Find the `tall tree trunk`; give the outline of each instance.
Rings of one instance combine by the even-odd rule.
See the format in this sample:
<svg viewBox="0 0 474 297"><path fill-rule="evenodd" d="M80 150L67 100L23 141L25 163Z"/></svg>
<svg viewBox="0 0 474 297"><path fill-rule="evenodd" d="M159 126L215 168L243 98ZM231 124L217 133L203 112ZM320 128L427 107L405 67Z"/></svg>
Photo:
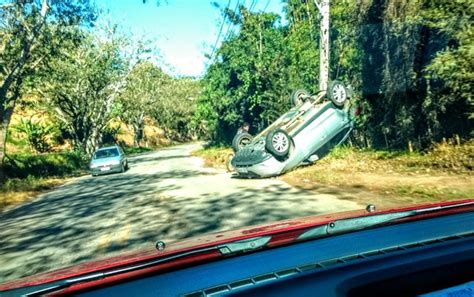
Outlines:
<svg viewBox="0 0 474 297"><path fill-rule="evenodd" d="M30 59L32 49L36 44L37 39L44 25L49 8L48 1L46 0L42 0L40 14L41 18L35 29L32 37L22 41L22 48L21 55L15 65L4 79L0 87L0 182L4 180L5 176L4 167L4 162L6 151L6 145L10 120L17 100L20 94L20 88L23 81L24 71L25 66Z"/></svg>
<svg viewBox="0 0 474 297"><path fill-rule="evenodd" d="M134 124L133 122L134 136L134 146L139 148L141 140L143 139L144 133L144 114L141 114L137 119L137 120Z"/></svg>
<svg viewBox="0 0 474 297"><path fill-rule="evenodd" d="M92 157L92 156L97 148L99 147L101 134L99 130L100 129L98 129L94 127L91 134L85 140L85 152L87 157Z"/></svg>
<svg viewBox="0 0 474 297"><path fill-rule="evenodd" d="M1 95L4 97L0 97L0 183L5 179L4 162L6 154L6 146L8 135L8 129L10 122L15 106L16 99L19 97L20 87L22 80L18 79L11 94L11 98L7 98L7 94L6 90L3 94L3 89ZM4 87L5 85L1 86Z"/></svg>
<svg viewBox="0 0 474 297"><path fill-rule="evenodd" d="M143 138L143 126L135 126L134 129L134 145L135 147L139 147L140 145L140 143Z"/></svg>
<svg viewBox="0 0 474 297"><path fill-rule="evenodd" d="M319 10L321 16L320 33L320 61L319 84L319 90L327 90L329 78L330 44L329 36L330 22L330 4L329 0L320 0L315 2Z"/></svg>

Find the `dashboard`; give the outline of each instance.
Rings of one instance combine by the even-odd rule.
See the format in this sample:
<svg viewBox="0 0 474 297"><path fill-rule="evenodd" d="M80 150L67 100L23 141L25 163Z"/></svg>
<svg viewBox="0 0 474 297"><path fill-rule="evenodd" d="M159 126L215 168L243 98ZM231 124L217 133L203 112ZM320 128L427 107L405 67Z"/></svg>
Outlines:
<svg viewBox="0 0 474 297"><path fill-rule="evenodd" d="M470 212L380 227L258 251L248 254L226 258L222 260L159 274L89 291L80 292L79 296L184 296L188 297L207 296L340 296L356 297L361 296L452 296L458 292L473 292L474 270L474 213Z"/></svg>

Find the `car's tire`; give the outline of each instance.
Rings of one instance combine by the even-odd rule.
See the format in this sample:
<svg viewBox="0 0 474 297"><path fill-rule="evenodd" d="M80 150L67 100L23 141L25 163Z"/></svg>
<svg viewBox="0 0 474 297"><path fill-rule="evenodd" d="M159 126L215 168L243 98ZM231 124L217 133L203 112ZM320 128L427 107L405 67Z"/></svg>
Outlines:
<svg viewBox="0 0 474 297"><path fill-rule="evenodd" d="M249 144L252 140L253 138L251 134L247 133L243 132L245 133L239 133L236 135L235 136L232 142L232 147L235 153L241 149L245 146Z"/></svg>
<svg viewBox="0 0 474 297"><path fill-rule="evenodd" d="M290 99L292 106L297 106L304 102L310 98L310 95L306 90L302 89L298 89L293 92L292 93Z"/></svg>
<svg viewBox="0 0 474 297"><path fill-rule="evenodd" d="M292 146L292 141L290 137L287 132L282 129L276 129L269 132L266 137L266 142L265 146L267 150L273 155L278 158L282 158L287 156L290 150L291 144Z"/></svg>
<svg viewBox="0 0 474 297"><path fill-rule="evenodd" d="M129 166L128 162L126 160L125 167L125 171L128 171L130 167Z"/></svg>
<svg viewBox="0 0 474 297"><path fill-rule="evenodd" d="M125 164L122 164L121 167L120 173L126 172L125 171Z"/></svg>
<svg viewBox="0 0 474 297"><path fill-rule="evenodd" d="M227 172L232 173L230 172L235 172L235 168L232 164L231 162L233 157L234 157L234 154L230 153L232 154L229 154L226 158L226 166Z"/></svg>
<svg viewBox="0 0 474 297"><path fill-rule="evenodd" d="M348 98L348 90L340 81L336 80L335 81L331 81L328 85L327 94L328 98L332 101L334 105L340 108L344 106L345 103Z"/></svg>

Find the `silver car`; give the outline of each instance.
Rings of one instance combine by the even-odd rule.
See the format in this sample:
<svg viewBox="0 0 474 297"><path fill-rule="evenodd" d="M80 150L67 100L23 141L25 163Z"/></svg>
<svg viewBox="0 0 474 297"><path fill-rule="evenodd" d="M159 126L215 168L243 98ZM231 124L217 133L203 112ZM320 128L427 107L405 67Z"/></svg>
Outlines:
<svg viewBox="0 0 474 297"><path fill-rule="evenodd" d="M342 83L335 81L329 84L327 93L323 91L316 95L312 96L302 91L294 93L292 100L296 106L282 116L271 125L255 137L250 143L237 151L230 162L239 176L248 177L267 177L279 175L305 162L311 163L319 159L327 153L330 149L346 140L353 128L352 113L348 103L350 92Z"/></svg>
<svg viewBox="0 0 474 297"><path fill-rule="evenodd" d="M90 163L90 171L93 176L110 173L123 172L128 169L128 162L122 149L120 146L110 146L98 149L94 154Z"/></svg>

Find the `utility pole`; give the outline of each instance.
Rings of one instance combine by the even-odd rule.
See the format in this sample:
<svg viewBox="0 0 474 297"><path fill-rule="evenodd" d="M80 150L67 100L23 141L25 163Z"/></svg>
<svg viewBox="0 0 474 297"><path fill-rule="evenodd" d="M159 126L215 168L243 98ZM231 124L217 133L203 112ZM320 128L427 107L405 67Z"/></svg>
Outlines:
<svg viewBox="0 0 474 297"><path fill-rule="evenodd" d="M330 50L330 40L329 36L330 20L330 0L313 0L319 11L321 23L320 24L320 62L319 85L319 90L327 90L329 79L329 72Z"/></svg>

